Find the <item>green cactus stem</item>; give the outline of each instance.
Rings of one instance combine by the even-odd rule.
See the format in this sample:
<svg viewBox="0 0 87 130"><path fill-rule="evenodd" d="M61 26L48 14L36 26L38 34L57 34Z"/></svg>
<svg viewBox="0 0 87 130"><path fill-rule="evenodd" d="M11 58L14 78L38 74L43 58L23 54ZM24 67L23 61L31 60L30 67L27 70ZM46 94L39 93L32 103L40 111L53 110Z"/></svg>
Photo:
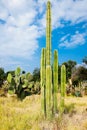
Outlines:
<svg viewBox="0 0 87 130"><path fill-rule="evenodd" d="M57 100L58 87L58 51L56 49L54 52L54 57L53 70L53 113L56 113L58 110L57 106L58 98Z"/></svg>
<svg viewBox="0 0 87 130"><path fill-rule="evenodd" d="M51 66L49 65L47 66L46 67L46 116L49 120L52 116L52 73Z"/></svg>
<svg viewBox="0 0 87 130"><path fill-rule="evenodd" d="M46 65L50 65L51 63L51 5L49 1L47 3L47 7L46 20L47 24L46 22L46 58L47 56L46 61Z"/></svg>
<svg viewBox="0 0 87 130"><path fill-rule="evenodd" d="M60 105L61 109L60 112L63 113L65 104L64 101L65 96L66 92L66 70L65 65L62 65L61 70L61 98Z"/></svg>
<svg viewBox="0 0 87 130"><path fill-rule="evenodd" d="M46 49L44 48L42 48L41 61L41 70L40 75L41 73L41 104L42 114L45 115L46 118Z"/></svg>

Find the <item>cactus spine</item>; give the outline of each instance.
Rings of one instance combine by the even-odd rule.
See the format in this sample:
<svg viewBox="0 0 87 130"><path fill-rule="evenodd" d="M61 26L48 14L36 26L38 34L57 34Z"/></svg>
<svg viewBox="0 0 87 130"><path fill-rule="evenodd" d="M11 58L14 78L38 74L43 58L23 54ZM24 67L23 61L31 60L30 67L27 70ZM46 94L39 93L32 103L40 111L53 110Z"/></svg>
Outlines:
<svg viewBox="0 0 87 130"><path fill-rule="evenodd" d="M56 49L54 52L54 57L53 70L53 108L54 108L53 112L56 113L58 111L57 104L57 100L58 86L58 53Z"/></svg>
<svg viewBox="0 0 87 130"><path fill-rule="evenodd" d="M64 105L65 107L64 99L66 92L66 70L65 65L62 65L61 70L61 98L60 105L61 109L60 107L61 111L61 114L64 110Z"/></svg>

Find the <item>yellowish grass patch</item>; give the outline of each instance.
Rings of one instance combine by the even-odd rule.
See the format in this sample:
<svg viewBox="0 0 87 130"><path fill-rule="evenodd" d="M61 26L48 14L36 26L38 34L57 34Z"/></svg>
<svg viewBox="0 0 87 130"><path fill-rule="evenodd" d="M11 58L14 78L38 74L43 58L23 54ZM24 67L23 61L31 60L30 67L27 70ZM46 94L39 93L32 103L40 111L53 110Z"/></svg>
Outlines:
<svg viewBox="0 0 87 130"><path fill-rule="evenodd" d="M45 129L50 130L58 130L56 129L65 130L87 130L87 97L78 98L76 97L66 97L65 99L65 103L67 107L68 113L63 115L63 117L60 121L57 117L55 120L50 121L46 121L46 120L42 118L41 111L41 106L40 95L32 95L34 96L27 97L22 101L18 100L16 97L12 97L6 98L0 97L0 130L41 130ZM75 110L75 113L73 113L73 110ZM59 95L58 96L59 98Z"/></svg>

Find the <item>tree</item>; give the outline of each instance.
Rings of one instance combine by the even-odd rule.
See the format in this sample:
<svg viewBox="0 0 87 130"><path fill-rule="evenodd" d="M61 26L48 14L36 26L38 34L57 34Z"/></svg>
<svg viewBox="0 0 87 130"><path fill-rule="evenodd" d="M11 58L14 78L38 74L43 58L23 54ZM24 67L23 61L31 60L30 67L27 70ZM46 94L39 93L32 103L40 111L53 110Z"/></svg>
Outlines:
<svg viewBox="0 0 87 130"><path fill-rule="evenodd" d="M40 69L39 68L35 68L33 72L33 79L36 83L36 81L40 81Z"/></svg>
<svg viewBox="0 0 87 130"><path fill-rule="evenodd" d="M85 56L82 61L83 61L83 63L87 64L87 56Z"/></svg>
<svg viewBox="0 0 87 130"><path fill-rule="evenodd" d="M63 63L66 67L66 79L67 81L70 77L71 79L72 70L75 66L77 64L76 61L69 60L69 61Z"/></svg>
<svg viewBox="0 0 87 130"><path fill-rule="evenodd" d="M15 76L15 70L11 71L6 72L6 76L8 76L9 72L12 76Z"/></svg>
<svg viewBox="0 0 87 130"><path fill-rule="evenodd" d="M4 80L6 79L6 75L3 68L0 68L0 87L2 85Z"/></svg>
<svg viewBox="0 0 87 130"><path fill-rule="evenodd" d="M78 85L78 83L84 81L82 80L87 80L87 68L86 68L82 66L81 66L77 68L76 68L73 70L71 78L72 78L73 85Z"/></svg>

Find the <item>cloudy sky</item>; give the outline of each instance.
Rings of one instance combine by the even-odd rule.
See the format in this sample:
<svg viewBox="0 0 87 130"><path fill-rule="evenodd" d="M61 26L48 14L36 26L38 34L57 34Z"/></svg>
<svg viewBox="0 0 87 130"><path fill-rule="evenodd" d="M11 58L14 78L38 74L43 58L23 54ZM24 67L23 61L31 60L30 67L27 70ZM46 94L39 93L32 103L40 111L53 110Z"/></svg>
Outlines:
<svg viewBox="0 0 87 130"><path fill-rule="evenodd" d="M40 65L40 58L41 48L45 46L46 42L45 41L46 15L46 6L47 0L0 0L0 67L4 67L5 71L12 70L19 66L24 70L32 72L35 67L39 67ZM50 0L52 5L52 52L54 49L58 49L59 55L59 64L63 63L64 61L73 60L77 61L78 64L81 64L82 60L84 56L87 56L87 0Z"/></svg>

